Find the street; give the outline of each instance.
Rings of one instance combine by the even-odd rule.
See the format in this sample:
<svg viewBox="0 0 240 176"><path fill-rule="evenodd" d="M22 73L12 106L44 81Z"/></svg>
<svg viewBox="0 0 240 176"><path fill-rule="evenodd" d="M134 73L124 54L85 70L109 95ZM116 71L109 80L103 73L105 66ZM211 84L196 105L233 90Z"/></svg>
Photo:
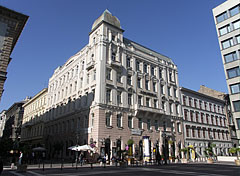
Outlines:
<svg viewBox="0 0 240 176"><path fill-rule="evenodd" d="M124 168L111 166L107 166L106 168L102 167L93 167L93 170L89 167L84 166L77 169L74 167L67 167L62 169L62 170L58 167L48 168L43 171L42 169L30 167L26 173L18 173L14 170L6 169L5 168L2 174L4 176L24 176L22 175L31 176L41 176L45 175L52 176L57 176L66 175L73 176L92 175L101 176L99 175L109 176L114 174L114 176L133 175L143 176L148 175L155 175L153 176L160 175L175 175L206 176L240 176L240 167L238 167L233 164L218 163L214 164L198 163L192 163L190 164L175 164L156 166L148 166L128 167Z"/></svg>

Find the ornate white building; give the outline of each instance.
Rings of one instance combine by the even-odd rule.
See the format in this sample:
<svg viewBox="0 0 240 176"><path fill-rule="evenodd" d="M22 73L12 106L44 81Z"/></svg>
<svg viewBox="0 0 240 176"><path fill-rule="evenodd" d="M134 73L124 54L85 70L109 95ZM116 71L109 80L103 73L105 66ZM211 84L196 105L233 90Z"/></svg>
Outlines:
<svg viewBox="0 0 240 176"><path fill-rule="evenodd" d="M124 150L130 138L134 141L132 147L134 155L141 158L144 152L153 157L153 148L159 148L160 153L164 152L161 146L165 143L168 156L176 156L183 143L181 109L177 68L170 58L158 53L139 44L123 37L123 30L120 25L120 21L108 11L106 9L101 16L95 21L89 34L89 42L86 46L73 56L67 60L65 64L57 68L52 76L49 80L48 91L48 99L45 129L45 140L49 155L54 153L54 146L60 145L62 149L64 157L71 157L71 152L66 148L76 144L95 143L99 151L103 156L106 152L109 157L119 155L119 151ZM143 144L143 137L147 143ZM145 148L148 144L149 148Z"/></svg>

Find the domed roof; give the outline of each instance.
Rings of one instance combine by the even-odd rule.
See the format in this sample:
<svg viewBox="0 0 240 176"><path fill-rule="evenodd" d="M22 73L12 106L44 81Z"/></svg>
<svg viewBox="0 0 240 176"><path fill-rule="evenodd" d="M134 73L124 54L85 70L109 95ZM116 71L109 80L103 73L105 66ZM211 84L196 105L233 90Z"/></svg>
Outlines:
<svg viewBox="0 0 240 176"><path fill-rule="evenodd" d="M120 22L117 17L114 16L106 9L98 19L96 20L95 21L92 26L92 29L91 30L95 29L96 26L103 21L104 21L116 27L121 29Z"/></svg>

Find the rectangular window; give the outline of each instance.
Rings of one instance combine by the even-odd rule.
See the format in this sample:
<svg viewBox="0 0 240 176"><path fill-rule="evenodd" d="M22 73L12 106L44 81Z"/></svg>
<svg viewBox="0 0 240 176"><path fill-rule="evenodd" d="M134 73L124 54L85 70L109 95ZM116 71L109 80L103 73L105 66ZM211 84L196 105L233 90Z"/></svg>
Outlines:
<svg viewBox="0 0 240 176"><path fill-rule="evenodd" d="M112 61L114 61L116 60L116 53L112 52L112 59L111 57Z"/></svg>
<svg viewBox="0 0 240 176"><path fill-rule="evenodd" d="M150 107L150 98L146 98L146 106L149 107Z"/></svg>
<svg viewBox="0 0 240 176"><path fill-rule="evenodd" d="M145 89L148 90L149 90L149 80L145 80Z"/></svg>
<svg viewBox="0 0 240 176"><path fill-rule="evenodd" d="M193 120L193 111L190 111L190 118L192 122Z"/></svg>
<svg viewBox="0 0 240 176"><path fill-rule="evenodd" d="M205 138L205 133L206 133L205 129L203 129L203 138Z"/></svg>
<svg viewBox="0 0 240 176"><path fill-rule="evenodd" d="M137 81L138 88L142 88L141 83L141 78L138 78Z"/></svg>
<svg viewBox="0 0 240 176"><path fill-rule="evenodd" d="M240 112L240 100L236 101L233 101L234 111L236 112Z"/></svg>
<svg viewBox="0 0 240 176"><path fill-rule="evenodd" d="M94 70L93 80L96 80L96 70Z"/></svg>
<svg viewBox="0 0 240 176"><path fill-rule="evenodd" d="M239 93L240 91L240 83L237 84L231 85L230 86L231 92L232 94Z"/></svg>
<svg viewBox="0 0 240 176"><path fill-rule="evenodd" d="M239 130L240 128L240 118L237 118L236 120L238 128Z"/></svg>
<svg viewBox="0 0 240 176"><path fill-rule="evenodd" d="M156 92L157 91L156 84L157 86L156 82L153 82L153 91Z"/></svg>
<svg viewBox="0 0 240 176"><path fill-rule="evenodd" d="M234 52L224 55L224 58L226 63L231 62L237 60L237 56L236 52Z"/></svg>
<svg viewBox="0 0 240 176"><path fill-rule="evenodd" d="M233 27L235 31L237 29L240 28L240 20L233 22Z"/></svg>
<svg viewBox="0 0 240 176"><path fill-rule="evenodd" d="M232 78L239 76L240 76L240 70L239 66L231 69L229 69L227 71L228 77L229 79Z"/></svg>
<svg viewBox="0 0 240 176"><path fill-rule="evenodd" d="M240 42L240 35L238 35L237 37L236 35L237 44L239 44Z"/></svg>
<svg viewBox="0 0 240 176"><path fill-rule="evenodd" d="M230 16L233 16L239 13L240 13L240 5L237 5L237 6L231 9L230 10Z"/></svg>
<svg viewBox="0 0 240 176"><path fill-rule="evenodd" d="M189 127L186 127L186 136L189 137L190 136L189 133L189 129L190 131Z"/></svg>
<svg viewBox="0 0 240 176"><path fill-rule="evenodd" d="M151 67L151 75L155 75L154 67Z"/></svg>
<svg viewBox="0 0 240 176"><path fill-rule="evenodd" d="M141 129L143 128L142 122L142 118L139 118L138 124L138 128Z"/></svg>
<svg viewBox="0 0 240 176"><path fill-rule="evenodd" d="M133 128L132 123L132 116L128 116L128 128L132 129Z"/></svg>
<svg viewBox="0 0 240 176"><path fill-rule="evenodd" d="M123 103L122 102L121 96L122 92L118 91L117 94L117 101L118 105Z"/></svg>
<svg viewBox="0 0 240 176"><path fill-rule="evenodd" d="M176 105L176 114L179 114L179 105Z"/></svg>
<svg viewBox="0 0 240 176"><path fill-rule="evenodd" d="M227 19L227 13L225 12L221 14L216 17L217 23L219 23Z"/></svg>
<svg viewBox="0 0 240 176"><path fill-rule="evenodd" d="M161 94L164 95L164 85L160 85L161 89Z"/></svg>
<svg viewBox="0 0 240 176"><path fill-rule="evenodd" d="M108 113L106 113L106 126L109 127L111 126L111 115Z"/></svg>
<svg viewBox="0 0 240 176"><path fill-rule="evenodd" d="M233 46L233 39L231 38L227 40L226 40L220 43L222 43L222 49L225 49L230 47Z"/></svg>
<svg viewBox="0 0 240 176"><path fill-rule="evenodd" d="M138 96L138 105L142 105L142 96Z"/></svg>
<svg viewBox="0 0 240 176"><path fill-rule="evenodd" d="M149 119L147 119L147 129L150 130L151 126L151 120Z"/></svg>
<svg viewBox="0 0 240 176"><path fill-rule="evenodd" d="M144 64L144 73L148 73L147 66L147 64Z"/></svg>
<svg viewBox="0 0 240 176"><path fill-rule="evenodd" d="M168 87L168 96L171 96L171 87Z"/></svg>
<svg viewBox="0 0 240 176"><path fill-rule="evenodd" d="M106 72L106 76L107 80L112 80L111 77L111 69L107 68Z"/></svg>
<svg viewBox="0 0 240 176"><path fill-rule="evenodd" d="M158 100L154 99L154 108L158 108Z"/></svg>
<svg viewBox="0 0 240 176"><path fill-rule="evenodd" d="M111 102L111 89L107 89L106 92L106 99L107 103L110 102Z"/></svg>
<svg viewBox="0 0 240 176"><path fill-rule="evenodd" d="M131 67L131 60L128 56L127 61L127 66L128 68Z"/></svg>
<svg viewBox="0 0 240 176"><path fill-rule="evenodd" d="M128 94L128 105L132 105L132 94Z"/></svg>
<svg viewBox="0 0 240 176"><path fill-rule="evenodd" d="M140 71L140 62L138 61L136 61L136 70L139 71Z"/></svg>
<svg viewBox="0 0 240 176"><path fill-rule="evenodd" d="M120 128L122 127L122 115L121 114L117 114L117 127Z"/></svg>
<svg viewBox="0 0 240 176"><path fill-rule="evenodd" d="M74 91L78 90L77 89L77 81L75 81L74 87Z"/></svg>
<svg viewBox="0 0 240 176"><path fill-rule="evenodd" d="M195 130L196 129L192 128L192 137L195 137Z"/></svg>
<svg viewBox="0 0 240 176"><path fill-rule="evenodd" d="M199 122L199 113L197 111L195 115L196 118L196 122Z"/></svg>
<svg viewBox="0 0 240 176"><path fill-rule="evenodd" d="M159 78L162 78L162 69L160 67L159 72Z"/></svg>
<svg viewBox="0 0 240 176"><path fill-rule="evenodd" d="M200 138L201 137L200 133L200 129L199 128L197 129L198 133L198 138Z"/></svg>
<svg viewBox="0 0 240 176"><path fill-rule="evenodd" d="M158 120L155 120L154 122L155 130L158 131Z"/></svg>
<svg viewBox="0 0 240 176"><path fill-rule="evenodd" d="M127 79L127 83L128 85L132 85L132 76L130 75L128 75Z"/></svg>
<svg viewBox="0 0 240 176"><path fill-rule="evenodd" d="M188 110L184 109L184 114L185 120L188 120Z"/></svg>
<svg viewBox="0 0 240 176"><path fill-rule="evenodd" d="M181 122L177 123L177 129L178 133L181 133L181 123L179 123Z"/></svg>
<svg viewBox="0 0 240 176"><path fill-rule="evenodd" d="M122 76L121 72L117 72L117 82L119 83L123 82L121 80Z"/></svg>
<svg viewBox="0 0 240 176"><path fill-rule="evenodd" d="M183 105L186 105L186 96L183 96Z"/></svg>
<svg viewBox="0 0 240 176"><path fill-rule="evenodd" d="M227 25L219 29L219 32L220 36L221 36L230 32L230 25Z"/></svg>
<svg viewBox="0 0 240 176"><path fill-rule="evenodd" d="M177 97L177 89L174 88L174 97L178 98Z"/></svg>

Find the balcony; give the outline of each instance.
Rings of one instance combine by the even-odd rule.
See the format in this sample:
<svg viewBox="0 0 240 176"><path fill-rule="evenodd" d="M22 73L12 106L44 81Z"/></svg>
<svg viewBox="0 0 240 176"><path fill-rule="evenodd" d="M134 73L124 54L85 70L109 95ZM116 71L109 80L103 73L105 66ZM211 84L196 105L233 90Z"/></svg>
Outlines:
<svg viewBox="0 0 240 176"><path fill-rule="evenodd" d="M86 65L86 69L89 70L93 68L95 64L95 61L94 60L90 60Z"/></svg>
<svg viewBox="0 0 240 176"><path fill-rule="evenodd" d="M121 62L120 62L116 60L111 59L113 60L110 61L110 64L111 66L120 67L122 66Z"/></svg>
<svg viewBox="0 0 240 176"><path fill-rule="evenodd" d="M142 111L155 113L160 114L164 114L165 113L164 110L158 108L150 107L145 106L141 105L138 104L137 107L137 111Z"/></svg>

